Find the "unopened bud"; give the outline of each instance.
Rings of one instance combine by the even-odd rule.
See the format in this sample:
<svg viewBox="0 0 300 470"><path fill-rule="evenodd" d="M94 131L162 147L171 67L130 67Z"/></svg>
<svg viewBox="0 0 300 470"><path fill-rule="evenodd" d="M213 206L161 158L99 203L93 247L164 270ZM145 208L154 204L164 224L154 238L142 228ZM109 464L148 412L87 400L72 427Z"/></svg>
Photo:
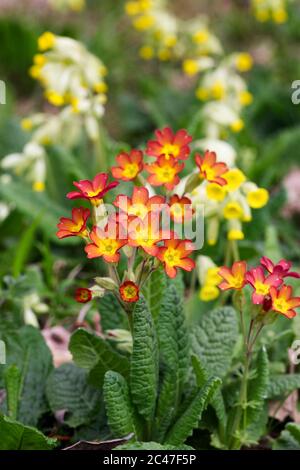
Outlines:
<svg viewBox="0 0 300 470"><path fill-rule="evenodd" d="M96 284L106 290L113 291L117 289L118 289L118 287L116 283L111 278L107 277L96 277L95 280Z"/></svg>
<svg viewBox="0 0 300 470"><path fill-rule="evenodd" d="M193 173L195 174L190 175L186 183L184 193L190 193L199 185L201 181L200 181L198 173Z"/></svg>

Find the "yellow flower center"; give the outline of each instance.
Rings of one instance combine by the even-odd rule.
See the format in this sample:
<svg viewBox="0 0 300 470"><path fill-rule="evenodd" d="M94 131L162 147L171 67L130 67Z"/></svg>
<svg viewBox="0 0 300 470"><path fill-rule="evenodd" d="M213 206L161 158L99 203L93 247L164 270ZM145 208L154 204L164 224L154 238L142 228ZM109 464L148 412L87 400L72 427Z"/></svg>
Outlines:
<svg viewBox="0 0 300 470"><path fill-rule="evenodd" d="M179 218L180 217L182 218L184 211L182 205L178 203L173 203L171 207L171 212L174 216Z"/></svg>
<svg viewBox="0 0 300 470"><path fill-rule="evenodd" d="M127 299L131 299L137 296L137 291L135 287L133 286L126 286L124 289L124 295Z"/></svg>
<svg viewBox="0 0 300 470"><path fill-rule="evenodd" d="M283 313L286 313L289 309L290 311L290 306L288 302L283 298L282 297L277 299L273 300L274 308L277 310Z"/></svg>
<svg viewBox="0 0 300 470"><path fill-rule="evenodd" d="M157 167L157 175L158 177L162 183L166 183L171 182L174 178L176 171L174 168L167 166L165 166L161 168L159 167Z"/></svg>
<svg viewBox="0 0 300 470"><path fill-rule="evenodd" d="M114 254L117 250L119 246L117 241L112 239L102 239L101 242L102 247L101 247L104 254Z"/></svg>
<svg viewBox="0 0 300 470"><path fill-rule="evenodd" d="M223 213L225 218L228 219L238 219L242 217L243 213L242 207L236 202L229 202L225 207Z"/></svg>
<svg viewBox="0 0 300 470"><path fill-rule="evenodd" d="M238 274L237 276L231 278L230 281L231 286L237 289L243 287L244 280L244 276L242 274Z"/></svg>
<svg viewBox="0 0 300 470"><path fill-rule="evenodd" d="M263 295L267 295L269 293L270 287L270 286L259 281L258 281L256 282L255 283L255 289L257 293L258 294Z"/></svg>
<svg viewBox="0 0 300 470"><path fill-rule="evenodd" d="M177 157L179 153L180 150L178 145L168 143L163 146L161 153L164 154L167 159L171 156Z"/></svg>
<svg viewBox="0 0 300 470"><path fill-rule="evenodd" d="M147 215L148 211L147 207L144 204L138 203L131 205L128 210L128 214L131 215L133 215L142 219Z"/></svg>
<svg viewBox="0 0 300 470"><path fill-rule="evenodd" d="M137 164L135 163L129 163L131 164L127 164L123 172L123 176L127 178L133 178L138 174L139 170L139 168Z"/></svg>
<svg viewBox="0 0 300 470"><path fill-rule="evenodd" d="M180 260L180 256L178 252L178 251L173 248L168 248L165 253L164 256L164 261L170 266L177 266Z"/></svg>

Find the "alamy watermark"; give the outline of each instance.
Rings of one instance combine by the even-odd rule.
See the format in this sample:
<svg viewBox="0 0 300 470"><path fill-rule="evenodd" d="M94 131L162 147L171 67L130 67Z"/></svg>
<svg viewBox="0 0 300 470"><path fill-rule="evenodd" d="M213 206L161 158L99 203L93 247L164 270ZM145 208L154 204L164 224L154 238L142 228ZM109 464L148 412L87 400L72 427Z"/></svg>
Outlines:
<svg viewBox="0 0 300 470"><path fill-rule="evenodd" d="M4 81L2 80L0 80L0 105L2 104L6 104L6 86Z"/></svg>
<svg viewBox="0 0 300 470"><path fill-rule="evenodd" d="M296 80L292 83L291 87L293 91L292 94L291 99L293 104L296 105L300 104L300 80Z"/></svg>

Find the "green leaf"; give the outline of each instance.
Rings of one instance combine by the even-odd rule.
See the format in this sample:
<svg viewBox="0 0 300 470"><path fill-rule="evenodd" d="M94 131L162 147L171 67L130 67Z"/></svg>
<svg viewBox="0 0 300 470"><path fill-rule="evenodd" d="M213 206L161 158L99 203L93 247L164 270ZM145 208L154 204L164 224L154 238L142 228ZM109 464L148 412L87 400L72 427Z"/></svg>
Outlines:
<svg viewBox="0 0 300 470"><path fill-rule="evenodd" d="M41 216L37 216L34 220L30 226L25 230L20 239L20 240L15 248L15 254L13 262L12 272L14 277L18 277L21 273L28 259L31 250L35 240L35 234L40 221Z"/></svg>
<svg viewBox="0 0 300 470"><path fill-rule="evenodd" d="M150 311L155 322L159 315L165 287L166 287L166 277L162 268L160 268L153 272L150 278L144 287L143 292L150 309Z"/></svg>
<svg viewBox="0 0 300 470"><path fill-rule="evenodd" d="M144 298L141 298L136 305L133 316L133 350L131 359L130 378L130 385L132 398L140 414L147 419L151 420L154 413L157 393L158 377L158 351L156 334L153 319Z"/></svg>
<svg viewBox="0 0 300 470"><path fill-rule="evenodd" d="M273 450L300 450L300 424L292 423L288 423L290 424L287 424L285 429L275 441L273 444Z"/></svg>
<svg viewBox="0 0 300 470"><path fill-rule="evenodd" d="M134 411L131 404L129 393L129 389L126 380L119 374L109 370L105 375L103 388L107 417L109 426L114 436L118 438L133 433L137 436L137 432L134 421Z"/></svg>
<svg viewBox="0 0 300 470"><path fill-rule="evenodd" d="M272 399L282 398L287 396L295 390L300 388L300 374L284 374L282 375L270 376L270 381L267 392L267 399Z"/></svg>
<svg viewBox="0 0 300 470"><path fill-rule="evenodd" d="M21 390L21 383L22 377L21 372L18 367L14 365L9 365L11 366L7 367L4 373L5 384L7 400L7 405L8 413L9 417L15 420L17 417L19 401L19 398Z"/></svg>
<svg viewBox="0 0 300 470"><path fill-rule="evenodd" d="M101 324L104 331L111 329L118 329L116 328L124 329L128 329L128 322L123 310L116 298L112 293L106 293L103 297L99 299L98 303L99 307L99 311L101 315Z"/></svg>
<svg viewBox="0 0 300 470"><path fill-rule="evenodd" d="M0 414L0 450L49 450L56 446L56 440L48 438L35 428L26 426Z"/></svg>
<svg viewBox="0 0 300 470"><path fill-rule="evenodd" d="M236 313L234 309L230 307L222 307L202 315L199 325L195 327L192 339L192 347L194 354L198 356L201 362L210 375L214 375L219 377L224 378L228 372L231 365L234 350L238 337L238 323Z"/></svg>
<svg viewBox="0 0 300 470"><path fill-rule="evenodd" d="M257 420L262 412L263 406L265 402L267 397L267 393L269 382L269 365L268 356L265 348L263 347L259 352L257 357L256 364L255 377L249 382L248 389L248 394L247 401L251 404L247 409L247 421L249 425Z"/></svg>
<svg viewBox="0 0 300 470"><path fill-rule="evenodd" d="M1 335L1 339L5 342L7 353L7 366L0 367L0 379L6 368L13 364L17 366L21 373L21 380L17 420L27 425L36 426L39 419L48 409L48 405L45 394L45 387L46 381L53 367L52 360L52 355L39 330L31 326L24 326L18 332L10 331L5 332Z"/></svg>
<svg viewBox="0 0 300 470"><path fill-rule="evenodd" d="M71 364L64 364L52 372L48 378L46 392L50 407L53 413L60 410L66 410L64 422L71 427L76 427L90 422L100 407L101 396L98 389L96 389L87 383L87 372Z"/></svg>
<svg viewBox="0 0 300 470"><path fill-rule="evenodd" d="M168 445L166 444L163 445L159 443L150 441L151 442L130 442L117 447L113 450L193 450L193 448L189 446L183 444L179 446Z"/></svg>
<svg viewBox="0 0 300 470"><path fill-rule="evenodd" d="M180 445L193 433L193 429L197 427L202 414L211 400L221 383L221 379L212 376L202 389L201 388L185 411L179 418L173 426L167 436L166 443L176 446Z"/></svg>
<svg viewBox="0 0 300 470"><path fill-rule="evenodd" d="M101 388L103 382L104 376L109 369L120 373L121 375L128 376L129 370L129 363L128 359L117 352L111 347L109 343L100 337L93 334L83 329L78 329L71 337L69 348L73 356L74 361L78 366L88 370L90 383Z"/></svg>

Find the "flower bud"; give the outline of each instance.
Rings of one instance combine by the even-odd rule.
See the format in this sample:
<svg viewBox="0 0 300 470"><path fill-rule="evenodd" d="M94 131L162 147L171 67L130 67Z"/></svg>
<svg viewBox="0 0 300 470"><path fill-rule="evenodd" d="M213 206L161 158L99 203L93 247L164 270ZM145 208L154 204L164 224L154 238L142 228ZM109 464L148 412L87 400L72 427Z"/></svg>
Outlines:
<svg viewBox="0 0 300 470"><path fill-rule="evenodd" d="M113 291L117 289L118 287L116 283L111 278L107 277L97 277L93 280L95 280L96 284L104 289L109 291Z"/></svg>

